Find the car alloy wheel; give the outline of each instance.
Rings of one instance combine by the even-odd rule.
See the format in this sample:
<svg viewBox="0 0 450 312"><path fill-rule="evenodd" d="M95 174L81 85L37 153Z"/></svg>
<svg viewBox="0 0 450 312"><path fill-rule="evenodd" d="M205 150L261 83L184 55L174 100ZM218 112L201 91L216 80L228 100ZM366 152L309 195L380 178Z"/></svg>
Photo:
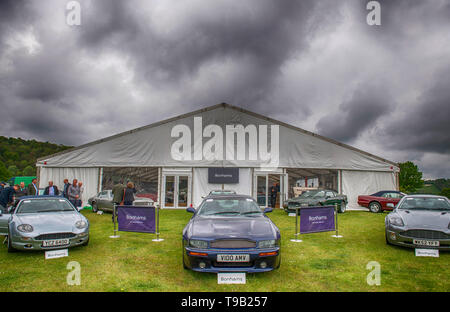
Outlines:
<svg viewBox="0 0 450 312"><path fill-rule="evenodd" d="M369 210L374 213L377 213L381 211L381 205L377 202L371 202L369 206Z"/></svg>

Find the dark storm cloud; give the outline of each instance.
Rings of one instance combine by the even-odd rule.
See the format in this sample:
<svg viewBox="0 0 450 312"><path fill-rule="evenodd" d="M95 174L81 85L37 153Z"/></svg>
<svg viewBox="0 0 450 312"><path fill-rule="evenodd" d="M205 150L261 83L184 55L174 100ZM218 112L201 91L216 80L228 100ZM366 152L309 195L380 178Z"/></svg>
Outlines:
<svg viewBox="0 0 450 312"><path fill-rule="evenodd" d="M212 2L192 1L81 1L82 26L70 28L65 22L65 1L0 1L0 104L2 111L0 134L76 145L211 105L226 102L341 140L384 157L379 151L388 147L394 161L416 160L433 174L443 168L448 152L448 129L445 119L450 95L445 85L449 85L450 47L450 1L431 1L409 0L381 1L382 26L371 27L366 24L366 0L319 0L297 1L256 0L243 2L218 0Z"/></svg>
<svg viewBox="0 0 450 312"><path fill-rule="evenodd" d="M381 131L383 139L389 137L391 140L385 140L389 147L401 150L432 152L445 154L450 152L450 71L450 66L439 71L435 76L435 84L419 96L417 104L404 112L403 117L394 123L390 123Z"/></svg>
<svg viewBox="0 0 450 312"><path fill-rule="evenodd" d="M378 119L391 111L393 105L392 101L386 94L385 90L379 86L371 85L363 85L359 84L349 100L343 102L339 107L338 113L331 112L326 116L320 119L317 125L320 134L344 142L351 142L356 138L365 130L372 127Z"/></svg>
<svg viewBox="0 0 450 312"><path fill-rule="evenodd" d="M122 1L96 1L84 22L87 27L82 27L79 43L86 48L119 50L132 59L131 63L141 79L150 84L167 88L171 85L175 86L184 78L196 75L201 67L211 62L223 62L245 58L248 66L243 68L239 83L233 84L233 90L221 88L210 90L210 95L204 97L198 104L205 105L222 101L227 101L246 106L260 106L272 89L273 82L279 74L279 68L290 55L303 47L308 16L314 7L315 1L255 1L244 4L224 6L224 2L218 2L219 6L210 5L199 7L193 10L186 7L188 12L168 17L168 24L173 23L173 29L161 32L151 26L156 22L153 17L141 18L138 6L133 2L126 4ZM224 84L219 73L216 77L218 84ZM226 90L225 99L221 94Z"/></svg>

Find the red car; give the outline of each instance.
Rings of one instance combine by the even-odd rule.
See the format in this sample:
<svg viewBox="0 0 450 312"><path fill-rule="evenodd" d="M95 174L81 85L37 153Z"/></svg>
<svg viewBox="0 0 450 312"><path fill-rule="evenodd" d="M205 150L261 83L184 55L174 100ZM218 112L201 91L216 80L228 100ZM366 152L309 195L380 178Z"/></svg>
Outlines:
<svg viewBox="0 0 450 312"><path fill-rule="evenodd" d="M369 208L370 211L376 213L381 212L385 210L393 210L394 207L389 207L388 204L392 204L395 206L405 194L398 191L380 191L371 195L358 195L358 205Z"/></svg>

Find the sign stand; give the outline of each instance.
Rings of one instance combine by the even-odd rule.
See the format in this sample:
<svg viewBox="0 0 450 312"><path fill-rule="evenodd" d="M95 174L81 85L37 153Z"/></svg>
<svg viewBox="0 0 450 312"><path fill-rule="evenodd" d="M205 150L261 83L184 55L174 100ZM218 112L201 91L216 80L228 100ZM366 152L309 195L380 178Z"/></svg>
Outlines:
<svg viewBox="0 0 450 312"><path fill-rule="evenodd" d="M160 242L165 240L161 238L159 238L159 218L160 220L159 213L160 207L158 204L156 208L157 212L157 222L156 237L157 237L156 239L152 239L153 242Z"/></svg>
<svg viewBox="0 0 450 312"><path fill-rule="evenodd" d="M295 238L290 240L293 242L302 242L302 240L298 239L300 232L298 224L299 224L298 220L299 214L299 207L298 207L294 209L296 209L296 218L295 231L295 235L294 233Z"/></svg>
<svg viewBox="0 0 450 312"><path fill-rule="evenodd" d="M342 238L343 236L338 234L338 215L337 204L335 204L335 222L336 234L331 236L331 237L338 238Z"/></svg>
<svg viewBox="0 0 450 312"><path fill-rule="evenodd" d="M114 204L113 215L114 232L114 235L108 237L113 238L119 238L120 236L121 235L117 235L116 222L116 204Z"/></svg>

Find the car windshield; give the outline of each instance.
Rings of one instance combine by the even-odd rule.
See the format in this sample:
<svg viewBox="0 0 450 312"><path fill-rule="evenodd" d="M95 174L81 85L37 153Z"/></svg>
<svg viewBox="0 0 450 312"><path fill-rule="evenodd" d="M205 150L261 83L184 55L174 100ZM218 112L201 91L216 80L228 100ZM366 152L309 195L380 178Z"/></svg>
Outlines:
<svg viewBox="0 0 450 312"><path fill-rule="evenodd" d="M217 190L219 191L212 191L211 190L210 195L224 195L235 194L235 192L233 191L221 190Z"/></svg>
<svg viewBox="0 0 450 312"><path fill-rule="evenodd" d="M244 215L249 216L255 216L262 215L262 211L253 199L249 198L240 198L238 199L234 198L232 199L206 199L200 206L198 211L198 215L208 216L213 215L240 216Z"/></svg>
<svg viewBox="0 0 450 312"><path fill-rule="evenodd" d="M23 200L19 205L16 210L16 214L31 213L36 213L55 212L70 211L74 211L73 207L67 200L63 199L33 199L31 200Z"/></svg>
<svg viewBox="0 0 450 312"><path fill-rule="evenodd" d="M308 198L319 197L323 197L325 196L325 192L320 190L311 190L303 193L298 197L303 198Z"/></svg>
<svg viewBox="0 0 450 312"><path fill-rule="evenodd" d="M418 210L450 210L450 204L448 200L444 198L421 197L406 197L399 207L399 209Z"/></svg>

